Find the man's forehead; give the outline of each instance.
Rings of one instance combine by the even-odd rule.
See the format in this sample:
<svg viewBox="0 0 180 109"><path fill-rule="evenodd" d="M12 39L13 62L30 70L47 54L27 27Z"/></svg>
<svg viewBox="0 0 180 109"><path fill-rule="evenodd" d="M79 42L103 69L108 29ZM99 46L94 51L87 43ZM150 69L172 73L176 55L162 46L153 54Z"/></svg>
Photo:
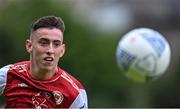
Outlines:
<svg viewBox="0 0 180 109"><path fill-rule="evenodd" d="M63 33L61 32L62 31L56 28L40 28L38 29L35 31L34 30L33 37L32 36L33 40L35 38L36 39L45 38L53 40L61 40L62 42L63 38Z"/></svg>
<svg viewBox="0 0 180 109"><path fill-rule="evenodd" d="M46 37L41 37L38 39L36 40L43 41L50 41L57 42L61 42L63 41L59 38L60 39L50 39Z"/></svg>
<svg viewBox="0 0 180 109"><path fill-rule="evenodd" d="M64 34L61 32L62 31L56 28L40 28L36 30L35 33L36 34L42 35L40 34L45 35L57 35L58 37L58 35L62 36Z"/></svg>

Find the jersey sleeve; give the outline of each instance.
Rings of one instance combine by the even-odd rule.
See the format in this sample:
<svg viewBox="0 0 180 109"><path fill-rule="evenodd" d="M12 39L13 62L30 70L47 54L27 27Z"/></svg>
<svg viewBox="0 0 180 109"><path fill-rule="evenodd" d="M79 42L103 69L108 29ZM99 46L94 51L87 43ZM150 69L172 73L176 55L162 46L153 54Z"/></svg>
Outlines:
<svg viewBox="0 0 180 109"><path fill-rule="evenodd" d="M7 73L10 68L11 65L7 65L3 67L0 69L0 96L2 94L6 85L7 77Z"/></svg>
<svg viewBox="0 0 180 109"><path fill-rule="evenodd" d="M71 105L70 108L74 108L83 109L87 109L88 107L88 103L87 94L85 90L86 89L80 89L80 93L79 94Z"/></svg>

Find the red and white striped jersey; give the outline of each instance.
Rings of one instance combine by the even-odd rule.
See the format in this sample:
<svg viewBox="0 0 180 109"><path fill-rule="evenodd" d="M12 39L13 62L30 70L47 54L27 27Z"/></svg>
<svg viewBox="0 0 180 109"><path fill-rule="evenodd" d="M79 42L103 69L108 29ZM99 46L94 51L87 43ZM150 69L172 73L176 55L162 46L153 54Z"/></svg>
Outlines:
<svg viewBox="0 0 180 109"><path fill-rule="evenodd" d="M41 108L86 108L88 107L87 100L87 95L85 90L81 83L65 71L58 67L58 72L55 76L48 80L37 80L32 77L30 71L29 72L30 66L30 62L28 61L23 61L25 62L21 62L14 64L8 65L0 69L0 93L5 95L6 102L6 106L4 107L11 108Z"/></svg>

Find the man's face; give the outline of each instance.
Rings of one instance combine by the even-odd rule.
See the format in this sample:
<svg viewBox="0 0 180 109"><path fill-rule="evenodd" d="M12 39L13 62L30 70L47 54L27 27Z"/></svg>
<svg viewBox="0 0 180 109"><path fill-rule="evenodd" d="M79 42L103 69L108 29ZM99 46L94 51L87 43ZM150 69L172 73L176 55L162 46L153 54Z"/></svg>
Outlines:
<svg viewBox="0 0 180 109"><path fill-rule="evenodd" d="M27 50L30 54L30 58L32 67L33 68L41 70L52 71L56 68L60 57L62 57L65 51L65 44L63 44L63 34L60 30L55 28L51 29L47 28L40 28L34 32L32 37L31 40L27 40L26 42L26 46Z"/></svg>

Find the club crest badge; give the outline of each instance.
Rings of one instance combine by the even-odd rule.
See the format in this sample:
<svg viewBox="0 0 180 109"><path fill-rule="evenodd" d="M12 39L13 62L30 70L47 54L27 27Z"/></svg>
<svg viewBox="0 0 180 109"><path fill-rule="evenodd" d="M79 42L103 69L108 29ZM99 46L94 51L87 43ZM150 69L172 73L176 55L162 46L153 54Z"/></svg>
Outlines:
<svg viewBox="0 0 180 109"><path fill-rule="evenodd" d="M56 105L60 105L62 102L64 98L62 93L58 91L53 91L53 95L56 103Z"/></svg>

